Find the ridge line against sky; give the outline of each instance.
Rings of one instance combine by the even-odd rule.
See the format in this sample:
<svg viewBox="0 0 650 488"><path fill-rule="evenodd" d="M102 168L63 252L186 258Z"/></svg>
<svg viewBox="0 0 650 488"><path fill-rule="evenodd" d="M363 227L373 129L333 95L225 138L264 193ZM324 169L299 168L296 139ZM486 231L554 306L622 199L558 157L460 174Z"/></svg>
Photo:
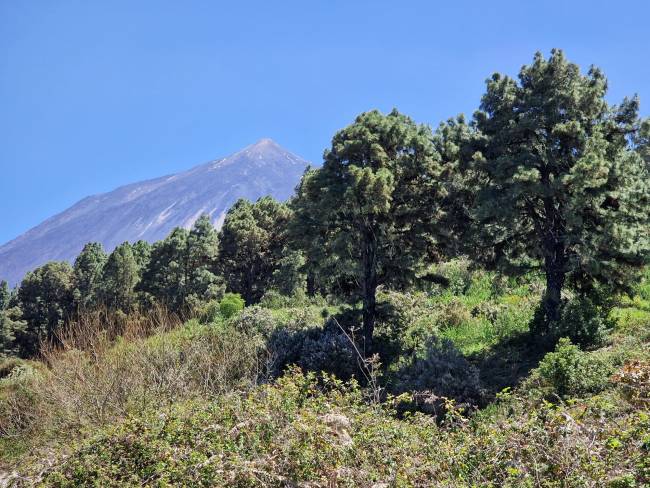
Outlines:
<svg viewBox="0 0 650 488"><path fill-rule="evenodd" d="M266 136L297 155L318 164L334 132L351 122L357 113L374 108L387 111L395 107L418 121L434 125L463 111L468 116L478 107L486 78L496 71L515 76L522 65L531 62L534 52L559 47L586 71L592 63L602 68L609 80L609 103L619 103L624 96L640 95L642 116L650 116L650 40L646 34L650 19L650 3L644 1L494 2L359 1L272 2L142 1L85 2L78 0L13 2L0 0L0 191L4 216L0 230L0 245L89 195L106 192L123 185L176 172L235 152Z"/></svg>

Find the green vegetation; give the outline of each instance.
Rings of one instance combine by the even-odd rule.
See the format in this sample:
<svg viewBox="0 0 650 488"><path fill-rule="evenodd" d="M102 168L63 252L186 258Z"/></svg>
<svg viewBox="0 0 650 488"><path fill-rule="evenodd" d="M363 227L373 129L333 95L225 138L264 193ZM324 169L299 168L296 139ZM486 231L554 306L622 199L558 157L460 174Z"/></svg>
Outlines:
<svg viewBox="0 0 650 488"><path fill-rule="evenodd" d="M471 124L461 116L444 124L434 133L399 113L366 112L334 137L322 168L308 170L288 205L266 197L255 202L239 201L229 212L219 233L203 215L190 230L176 229L160 243L124 243L107 255L99 244L87 244L73 265L51 262L29 273L15 291L0 282L0 484L56 486L432 486L629 487L650 485L650 200L648 153L649 122L639 120L636 98L612 108L604 100L606 79L595 67L585 76L556 50L547 61L540 55L520 72L519 82L494 74Z"/></svg>

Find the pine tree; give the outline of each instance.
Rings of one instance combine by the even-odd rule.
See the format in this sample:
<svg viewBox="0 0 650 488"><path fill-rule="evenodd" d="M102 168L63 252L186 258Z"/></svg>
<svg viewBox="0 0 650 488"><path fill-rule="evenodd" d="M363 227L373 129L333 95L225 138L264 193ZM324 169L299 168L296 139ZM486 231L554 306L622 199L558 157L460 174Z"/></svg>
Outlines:
<svg viewBox="0 0 650 488"><path fill-rule="evenodd" d="M20 320L21 310L17 307L11 305L12 294L6 281L0 281L0 359L4 356L16 355L20 350L16 341L16 335L24 332L25 326L25 322Z"/></svg>
<svg viewBox="0 0 650 488"><path fill-rule="evenodd" d="M30 357L36 354L41 340L52 340L71 312L72 298L73 270L67 262L50 262L26 274L18 290L17 297L22 313L21 319L26 323L23 331L16 335L16 340L22 355Z"/></svg>
<svg viewBox="0 0 650 488"><path fill-rule="evenodd" d="M140 279L140 272L130 243L124 242L115 248L108 258L103 268L101 279L101 296L104 304L110 309L126 313L130 313L136 309L138 302L136 287Z"/></svg>
<svg viewBox="0 0 650 488"><path fill-rule="evenodd" d="M87 243L76 259L73 266L73 295L74 303L73 308L77 311L91 308L96 305L98 297L98 286L107 257L100 243Z"/></svg>
<svg viewBox="0 0 650 488"><path fill-rule="evenodd" d="M630 150L630 142L639 131L638 99L625 99L620 106L609 106L605 100L607 81L602 72L593 66L584 76L577 65L568 62L561 51L553 50L549 60L536 53L533 63L521 69L518 81L495 73L487 82L487 90L474 120L478 133L474 141L475 170L481 175L477 180L479 188L475 204L475 219L482 238L475 248L477 258L487 257L502 270L514 274L540 269L546 276L546 290L541 310L540 333L547 333L560 318L563 289L569 284L574 290L586 292L600 283L613 291L625 289L631 271L641 264L650 249L649 222L650 180L639 153Z"/></svg>
<svg viewBox="0 0 650 488"><path fill-rule="evenodd" d="M439 210L436 200L440 197L438 179L440 170L438 157L432 144L432 136L428 127L417 124L395 110L386 116L375 110L361 114L352 125L340 131L334 136L331 147L326 153L323 167L306 174L294 204L297 221L304 225L302 243L309 260L327 256L321 268L343 277L352 277L363 305L363 333L366 351L371 351L376 311L376 289L381 284L404 286L412 282L423 262L434 258Z"/></svg>
<svg viewBox="0 0 650 488"><path fill-rule="evenodd" d="M201 215L187 236L186 283L186 305L191 308L196 308L200 303L219 298L223 295L224 289L223 280L216 274L218 253L218 234L208 215Z"/></svg>
<svg viewBox="0 0 650 488"><path fill-rule="evenodd" d="M190 231L182 228L176 228L162 241L155 243L150 252L139 289L147 294L152 300L163 304L176 312L185 312L195 308L204 302L219 298L224 292L223 280L216 274L218 250L218 235L208 215L202 215L195 223Z"/></svg>
<svg viewBox="0 0 650 488"><path fill-rule="evenodd" d="M142 281L139 288L154 301L161 303L173 311L179 311L183 308L187 292L187 252L188 230L181 228L175 228L164 240L154 243L149 260L143 271Z"/></svg>
<svg viewBox="0 0 650 488"><path fill-rule="evenodd" d="M278 269L286 247L286 227L292 213L285 204L278 202L271 197L264 197L253 203L241 198L227 213L220 235L219 250L219 262L220 270L226 282L228 291L240 294L248 304L255 303L260 300L265 291L273 285L273 273Z"/></svg>

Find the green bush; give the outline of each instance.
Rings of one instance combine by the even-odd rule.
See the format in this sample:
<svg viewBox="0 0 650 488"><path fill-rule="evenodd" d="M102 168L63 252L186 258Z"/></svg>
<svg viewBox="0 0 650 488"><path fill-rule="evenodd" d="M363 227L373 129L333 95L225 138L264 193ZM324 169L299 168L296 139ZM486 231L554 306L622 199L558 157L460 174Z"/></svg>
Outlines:
<svg viewBox="0 0 650 488"><path fill-rule="evenodd" d="M215 300L210 300L199 309L198 316L200 323L205 324L213 323L217 321L221 315L220 309L220 305L219 301Z"/></svg>
<svg viewBox="0 0 650 488"><path fill-rule="evenodd" d="M38 416L38 399L33 385L39 377L39 372L30 362L20 361L6 361L3 366L5 372L0 380L0 438L6 437L10 438L25 435L33 428L34 422Z"/></svg>
<svg viewBox="0 0 650 488"><path fill-rule="evenodd" d="M468 260L460 259L456 259L447 262L438 264L435 270L437 273L443 276L448 280L448 284L446 287L446 291L454 295L461 295L467 292L472 283L473 274L470 268L470 263Z"/></svg>
<svg viewBox="0 0 650 488"><path fill-rule="evenodd" d="M503 406L493 416L466 421L451 406L443 424L437 426L431 417L416 414L397 417L389 402L377 406L364 402L363 392L354 381L346 385L333 378L291 372L278 380L247 391L220 395L209 401L182 402L162 411L143 411L58 453L50 454L31 470L44 486L198 486L261 487L277 486L412 487L515 487L644 486L648 480L647 448L650 422L646 414L623 407L611 412L597 403L573 405L530 404L514 393L503 397Z"/></svg>
<svg viewBox="0 0 650 488"><path fill-rule="evenodd" d="M542 304L540 304L531 323L531 331L538 334L547 331L547 340L555 341L562 337L567 337L574 343L585 347L602 345L610 331L614 329L616 321L610 317L611 307L607 304L601 304L599 299L585 296L576 296L563 302L560 311L560 319L549 324L547 329L546 320Z"/></svg>
<svg viewBox="0 0 650 488"><path fill-rule="evenodd" d="M219 303L219 309L220 313L224 318L228 319L232 317L244 309L245 303L239 294L231 293L226 293Z"/></svg>
<svg viewBox="0 0 650 488"><path fill-rule="evenodd" d="M601 391L607 386L609 378L613 372L613 364L606 359L596 354L583 351L576 345L572 344L568 338L560 338L554 352L547 353L540 363L538 370L541 378L545 385L552 388L553 392L561 397L580 396L597 393Z"/></svg>
<svg viewBox="0 0 650 488"><path fill-rule="evenodd" d="M559 327L554 331L555 337L569 337L573 342L584 346L599 345L603 343L607 335L615 327L615 322L608 318L608 311L605 307L598 305L591 299L587 297L577 297L563 304L561 312L561 317Z"/></svg>

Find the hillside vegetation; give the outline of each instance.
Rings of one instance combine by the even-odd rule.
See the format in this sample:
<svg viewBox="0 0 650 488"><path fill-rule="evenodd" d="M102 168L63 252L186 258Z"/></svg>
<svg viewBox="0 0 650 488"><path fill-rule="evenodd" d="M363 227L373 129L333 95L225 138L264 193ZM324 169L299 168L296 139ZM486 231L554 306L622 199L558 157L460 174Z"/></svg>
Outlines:
<svg viewBox="0 0 650 488"><path fill-rule="evenodd" d="M14 291L0 285L0 483L22 486L397 486L639 487L650 484L650 122L639 119L637 98L612 107L604 101L606 78L596 67L584 75L556 49L547 60L539 53L516 79L496 74L490 78L479 110L468 123L462 116L442 124L435 132L400 113L366 112L334 136L322 168L308 170L288 204L265 197L253 203L242 199L231 208L219 233L203 215L191 230L177 229L159 243L124 243L107 255L98 243L89 243L74 263L50 263L29 273Z"/></svg>

